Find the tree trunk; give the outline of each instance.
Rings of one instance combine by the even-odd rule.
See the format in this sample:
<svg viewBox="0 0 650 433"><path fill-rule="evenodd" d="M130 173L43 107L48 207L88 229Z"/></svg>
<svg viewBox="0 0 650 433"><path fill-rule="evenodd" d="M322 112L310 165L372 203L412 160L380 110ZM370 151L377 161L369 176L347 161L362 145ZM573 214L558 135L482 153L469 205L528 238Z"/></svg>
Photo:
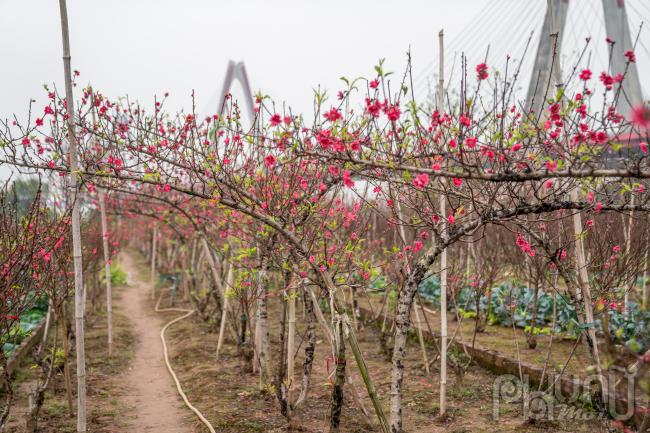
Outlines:
<svg viewBox="0 0 650 433"><path fill-rule="evenodd" d="M346 377L345 372L346 365L344 321L348 318L339 316L336 320L334 332L337 336L336 341L336 352L334 360L335 368L335 381L333 385L330 412L330 433L336 433L340 431L340 420L342 409L344 402L343 388L345 384Z"/></svg>
<svg viewBox="0 0 650 433"><path fill-rule="evenodd" d="M537 326L537 315L538 305L539 285L539 281L536 281L535 283L533 304L532 307L532 315L530 323L530 332L526 335L528 347L531 349L535 349L537 345L537 337L535 333L535 330Z"/></svg>
<svg viewBox="0 0 650 433"><path fill-rule="evenodd" d="M280 413L290 422L291 417L289 403L287 385L284 379L287 365L285 362L285 357L287 350L285 343L287 326L287 300L285 297L282 301L282 307L280 317L279 345L280 349L280 354L278 358L278 363L275 381L275 389L277 398L280 405Z"/></svg>
<svg viewBox="0 0 650 433"><path fill-rule="evenodd" d="M391 396L390 408L391 418L391 433L399 433L402 431L402 412L401 403L404 366L403 361L405 355L408 332L410 324L410 309L412 305L414 296L417 290L418 277L411 274L404 289L399 292L397 303L397 311L395 317L395 328L394 345L392 359Z"/></svg>
<svg viewBox="0 0 650 433"><path fill-rule="evenodd" d="M316 326L316 317L314 311L314 305L311 297L307 290L307 288L303 287L303 295L304 309L307 323L307 327L306 331L307 335L307 342L305 346L305 357L303 365L303 376L301 390L299 395L294 405L294 409L298 408L303 403L307 396L310 384L310 381L316 345L316 334L315 330Z"/></svg>
<svg viewBox="0 0 650 433"><path fill-rule="evenodd" d="M416 301L415 311L416 321L416 330L421 350L423 364L427 375L430 373L426 345L424 341L421 327L419 314ZM402 208L400 204L399 195L396 201L396 209L398 218L401 222L403 218ZM406 237L403 224L399 224L398 227L401 240L403 245L406 245ZM407 276L410 272L410 268L408 258L404 254L404 272Z"/></svg>
<svg viewBox="0 0 650 433"><path fill-rule="evenodd" d="M257 354L259 358L260 376L262 384L266 384L270 382L272 378L270 371L270 365L271 359L269 347L269 337L267 302L268 292L268 259L261 254L259 263L260 267L258 273L256 301L257 308L256 319L256 324L255 328L256 332Z"/></svg>
<svg viewBox="0 0 650 433"><path fill-rule="evenodd" d="M0 430L2 432L9 416L14 397L14 391L11 382L11 376L9 373L7 366L7 359L3 350L0 350L0 367L2 367L2 379L3 383L0 383L0 388L5 395L4 407L0 413Z"/></svg>

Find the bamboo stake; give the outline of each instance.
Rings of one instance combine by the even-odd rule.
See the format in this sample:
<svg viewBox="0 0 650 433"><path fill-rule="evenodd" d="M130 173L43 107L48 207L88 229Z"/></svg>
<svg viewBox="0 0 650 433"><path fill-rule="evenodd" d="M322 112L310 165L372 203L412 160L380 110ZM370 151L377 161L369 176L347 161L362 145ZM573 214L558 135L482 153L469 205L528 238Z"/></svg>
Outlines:
<svg viewBox="0 0 650 433"><path fill-rule="evenodd" d="M626 255L629 259L631 248L631 240L632 230L634 218L634 211L630 212L629 220L627 226L627 231L625 236L626 244ZM624 316L627 317L629 316L629 296L630 292L634 290L636 285L636 273L630 283L629 288L625 291L624 296ZM634 206L635 200L635 195L632 193L630 205Z"/></svg>
<svg viewBox="0 0 650 433"><path fill-rule="evenodd" d="M77 432L86 433L86 382L85 359L84 310L83 300L85 299L84 293L80 217L80 208L78 198L77 143L75 133L75 123L74 102L72 88L72 76L68 18L66 0L59 0L62 37L65 88L67 112L67 134L69 143L70 174L67 180L71 191L72 211L73 264L75 276L75 306L77 385Z"/></svg>
<svg viewBox="0 0 650 433"><path fill-rule="evenodd" d="M156 223L153 228L152 243L151 264L150 279L152 287L151 295L151 299L155 301L155 271L156 273L157 240L158 224Z"/></svg>
<svg viewBox="0 0 650 433"><path fill-rule="evenodd" d="M448 336L447 321L447 249L445 248L441 253L440 291L441 295L441 325L440 362L440 400L439 404L440 408L439 413L440 417L445 416L446 412L447 363L447 340ZM443 106L444 78L444 33L442 29L439 33L439 49L440 53L439 72L439 82L437 96L437 105L441 111ZM439 199L440 211L443 225L441 234L444 238L447 232L446 225L446 197L444 193L441 193ZM444 178L439 180L444 187Z"/></svg>
<svg viewBox="0 0 650 433"><path fill-rule="evenodd" d="M220 350L222 346L224 339L224 332L227 320L227 315L229 308L229 298L225 294L224 290L224 296L222 314L220 325L218 341L216 353L216 359L218 360ZM226 282L228 287L232 285L233 273L233 268L232 264L229 264Z"/></svg>
<svg viewBox="0 0 650 433"><path fill-rule="evenodd" d="M225 299L225 290L221 281L214 258L210 249L207 241L205 237L202 237L201 241L203 246L205 255L209 263L212 275L222 300L223 302Z"/></svg>
<svg viewBox="0 0 650 433"><path fill-rule="evenodd" d="M352 350L358 368L380 424L383 433L389 433L390 429L381 405L378 394L369 374L367 366L353 328L348 325L348 331L345 336ZM309 287L305 287L311 296L314 302L314 312L319 323L327 336L333 351L335 358L334 337L326 322L314 293ZM322 272L320 275L326 288L333 293L336 289L336 286L327 272ZM335 310L340 314L345 312L345 304L334 297Z"/></svg>
<svg viewBox="0 0 650 433"><path fill-rule="evenodd" d="M225 286L221 280L214 257L205 236L202 237L202 242L211 272L219 293L222 303L222 314L229 314L229 300L226 295L227 288L232 286L234 274L232 272L232 265L224 259L221 261L227 265L226 278ZM234 341L238 340L236 325L236 317L231 315L230 321L231 325L228 328ZM228 321L227 319L222 317L221 322L224 327ZM223 269L223 263L220 269Z"/></svg>
<svg viewBox="0 0 650 433"><path fill-rule="evenodd" d="M291 392L294 380L294 369L295 335L296 313L296 302L297 292L294 290L288 290L287 292L288 300L287 298L288 306L288 324L287 347L287 401L291 402Z"/></svg>
<svg viewBox="0 0 650 433"><path fill-rule="evenodd" d="M647 311L648 307L648 251L650 248L650 242L647 238L647 229L646 231L645 257L643 264L643 299L641 299L641 307L643 311ZM650 223L650 218L648 218L648 223Z"/></svg>
<svg viewBox="0 0 650 433"><path fill-rule="evenodd" d="M41 346L39 348L39 353L41 353L43 348L47 345L47 343L49 331L51 321L51 317L53 308L53 302L51 296L48 301L48 308L46 316L46 320L43 335L41 342ZM55 332L56 334L56 330L55 328Z"/></svg>
<svg viewBox="0 0 650 433"><path fill-rule="evenodd" d="M332 331L329 327L325 318L323 314L315 294L311 288L306 286L305 288L309 293L312 298L314 307L314 312L316 317L319 324L323 330L331 346L333 357L335 350L333 345L334 337Z"/></svg>
<svg viewBox="0 0 650 433"><path fill-rule="evenodd" d="M591 293L590 289L582 236L582 224L580 212L573 213L573 224L575 241L576 259L576 264L578 272L578 282L581 292L585 310L585 317L587 329L591 345L591 350L594 361L596 364L596 368L599 380L601 383L601 391L604 397L606 394L606 385L603 378L595 327L594 322ZM570 193L571 199L577 201L578 197L577 188L573 188Z"/></svg>
<svg viewBox="0 0 650 433"><path fill-rule="evenodd" d="M99 193L100 215L102 231L102 242L105 266L106 288L106 300L107 322L108 356L112 357L113 335L112 304L112 286L111 275L110 252L108 241L108 233L106 213L105 200L107 192L100 190ZM93 103L92 118L93 126L96 122L96 116L94 98L94 93L91 87L90 91Z"/></svg>
<svg viewBox="0 0 650 433"><path fill-rule="evenodd" d="M64 363L63 367L64 371L64 381L66 392L66 397L70 414L71 417L74 413L71 378L69 362L70 354L68 332L68 322L66 308L66 304L63 303L60 311L61 323L62 341L64 356Z"/></svg>
<svg viewBox="0 0 650 433"><path fill-rule="evenodd" d="M99 199L102 230L102 240L105 265L106 291L106 303L108 334L108 356L112 357L113 339L113 330L112 307L112 290L111 273L110 252L108 242L108 233L105 202L106 192L104 191L100 191Z"/></svg>

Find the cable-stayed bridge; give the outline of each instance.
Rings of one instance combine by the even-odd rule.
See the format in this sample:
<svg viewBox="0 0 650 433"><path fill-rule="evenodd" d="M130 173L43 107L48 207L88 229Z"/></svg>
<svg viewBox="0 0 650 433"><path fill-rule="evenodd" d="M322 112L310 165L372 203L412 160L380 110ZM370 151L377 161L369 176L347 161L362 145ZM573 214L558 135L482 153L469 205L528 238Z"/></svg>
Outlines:
<svg viewBox="0 0 650 433"><path fill-rule="evenodd" d="M446 35L444 73L446 92L453 93L459 87L464 71L469 84L475 78L474 66L485 61L493 71L498 71L511 77L518 71L515 89L515 100L540 101L549 79L554 84L568 84L554 82L551 72L554 47L558 49L560 81L567 81L575 69L590 68L596 81L600 72L605 71L613 75L626 72L623 94L619 99L619 111L627 116L630 106L638 104L650 95L650 0L486 0L481 8L467 13L471 17L461 30ZM247 115L252 118L250 99L252 94L243 63L230 62L222 88L215 91L203 112L219 111L226 94L237 80L241 85L241 90L235 86L235 90L243 93ZM414 64L413 91L419 101L428 99L433 103L439 68L437 49L433 61L423 66ZM625 70L627 60L624 55L627 50L635 51L637 62ZM437 47L436 35L439 29L431 28L431 50ZM462 58L466 59L466 72L462 67ZM557 42L551 37L551 33L558 33ZM615 44L606 43L609 37Z"/></svg>
<svg viewBox="0 0 650 433"><path fill-rule="evenodd" d="M464 72L461 65L463 55L467 60L467 78L470 82L475 75L473 66L484 61L504 74L508 57L508 75L512 77L516 70L520 68L517 84L517 99L532 99L536 82L547 82L550 78L550 67L554 44L551 37L551 23L558 34L559 63L562 79L566 78L575 67L580 54L584 52L578 66L592 69L596 80L600 71L606 71L613 75L624 72L626 59L623 53L634 48L638 63L630 67L626 74L624 94L619 100L619 110L626 115L630 105L638 104L650 93L650 74L640 72L650 70L650 1L646 0L487 0L481 9L477 10L461 31L445 39L445 79L447 92L457 88ZM438 77L438 52L433 61L427 65L416 70L413 85L415 94L420 98L433 95ZM605 41L608 37L615 42L612 46ZM535 100L541 99L538 93Z"/></svg>

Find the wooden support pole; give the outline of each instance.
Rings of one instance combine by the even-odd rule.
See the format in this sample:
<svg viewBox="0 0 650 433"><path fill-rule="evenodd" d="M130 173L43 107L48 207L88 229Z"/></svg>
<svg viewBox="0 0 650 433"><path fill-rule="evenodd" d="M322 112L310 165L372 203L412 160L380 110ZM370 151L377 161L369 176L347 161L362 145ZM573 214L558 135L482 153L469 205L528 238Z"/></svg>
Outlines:
<svg viewBox="0 0 650 433"><path fill-rule="evenodd" d="M102 241L104 257L105 271L107 324L108 328L108 356L112 357L113 339L113 329L112 306L112 293L111 270L111 256L108 241L108 236L109 238L106 211L106 207L105 203L106 191L99 191L99 198L102 232Z"/></svg>
<svg viewBox="0 0 650 433"><path fill-rule="evenodd" d="M85 355L84 314L85 310L84 301L85 297L84 292L81 233L80 206L78 193L79 185L77 162L77 140L75 132L75 122L74 103L72 87L72 75L69 30L66 0L59 0L63 50L64 75L67 111L67 131L70 171L67 181L72 205L72 214L71 223L73 243L73 263L75 278L75 328L77 380L77 433L86 433L86 378Z"/></svg>
<svg viewBox="0 0 650 433"><path fill-rule="evenodd" d="M155 280L156 270L157 245L158 229L158 223L156 223L153 228L152 241L151 262L150 279L152 287L151 292L151 299L155 301L155 288L156 284Z"/></svg>
<svg viewBox="0 0 650 433"><path fill-rule="evenodd" d="M441 253L440 275L441 311L441 331L440 354L440 389L439 416L444 417L446 413L447 362L447 341L448 337L447 320L447 249L445 248ZM439 33L439 50L440 54L439 71L439 82L437 100L441 111L444 103L443 93L444 89L444 33L441 29ZM439 204L442 223L443 223L441 236L445 237L447 233L446 208L446 195L442 192L439 197ZM439 179L444 189L444 178Z"/></svg>

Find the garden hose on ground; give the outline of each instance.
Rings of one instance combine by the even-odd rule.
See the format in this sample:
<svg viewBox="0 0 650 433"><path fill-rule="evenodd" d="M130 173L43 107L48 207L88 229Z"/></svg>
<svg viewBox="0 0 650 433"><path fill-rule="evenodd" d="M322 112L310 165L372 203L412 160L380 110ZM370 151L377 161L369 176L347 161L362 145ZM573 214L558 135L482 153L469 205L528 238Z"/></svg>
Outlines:
<svg viewBox="0 0 650 433"><path fill-rule="evenodd" d="M176 318L165 324L160 333L160 337L162 342L165 362L169 372L175 382L178 393L180 394L186 406L193 411L203 424L208 428L211 433L216 433L215 430L207 419L203 416L199 410L190 403L180 384L178 377L174 372L169 361L168 350L164 335L167 329L173 324L191 316L196 311L194 310L178 308L160 308L159 309L163 294L162 290L155 307L155 312L159 313L166 312L184 312L185 314Z"/></svg>

